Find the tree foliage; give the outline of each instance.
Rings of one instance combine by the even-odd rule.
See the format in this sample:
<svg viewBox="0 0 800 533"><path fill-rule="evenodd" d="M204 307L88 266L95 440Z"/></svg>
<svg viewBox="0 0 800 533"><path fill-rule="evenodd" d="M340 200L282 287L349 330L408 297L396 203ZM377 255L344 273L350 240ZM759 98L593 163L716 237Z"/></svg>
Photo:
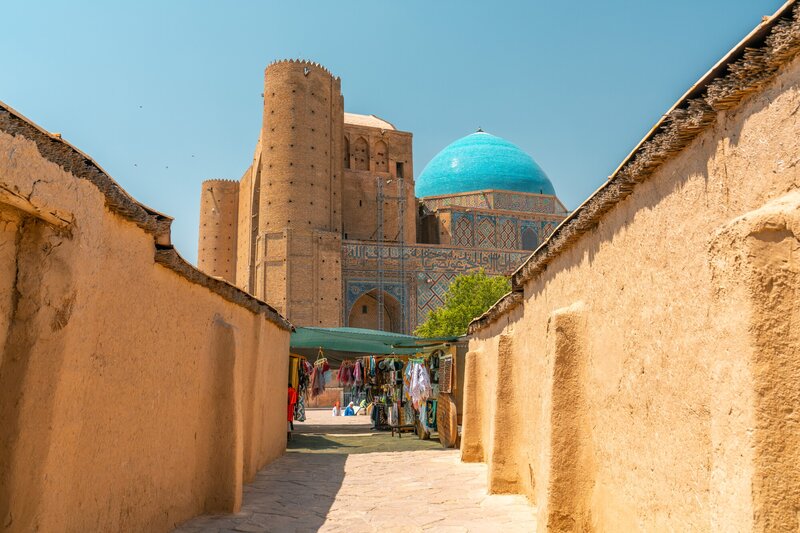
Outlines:
<svg viewBox="0 0 800 533"><path fill-rule="evenodd" d="M503 276L487 276L486 272L482 269L476 272L456 276L449 286L444 297L444 306L429 312L425 322L415 330L415 334L422 337L436 337L464 335L470 322L487 310L501 297L511 290L510 280Z"/></svg>

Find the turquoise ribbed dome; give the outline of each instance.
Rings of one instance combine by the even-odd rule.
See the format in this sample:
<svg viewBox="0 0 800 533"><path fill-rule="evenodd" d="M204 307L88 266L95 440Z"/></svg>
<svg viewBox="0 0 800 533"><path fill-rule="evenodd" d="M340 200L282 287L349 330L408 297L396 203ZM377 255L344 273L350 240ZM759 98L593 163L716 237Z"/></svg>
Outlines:
<svg viewBox="0 0 800 533"><path fill-rule="evenodd" d="M530 156L517 146L506 140L479 130L448 145L430 161L416 180L415 193L419 198L491 189L529 193L555 195L554 187L543 170Z"/></svg>

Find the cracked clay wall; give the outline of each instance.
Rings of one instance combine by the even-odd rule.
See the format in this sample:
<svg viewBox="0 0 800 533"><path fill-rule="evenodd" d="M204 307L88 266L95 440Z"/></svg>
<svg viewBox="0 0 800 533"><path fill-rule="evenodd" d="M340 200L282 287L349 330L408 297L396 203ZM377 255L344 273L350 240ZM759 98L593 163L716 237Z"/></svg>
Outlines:
<svg viewBox="0 0 800 533"><path fill-rule="evenodd" d="M464 460L488 461L491 490L523 493L537 506L540 530L662 531L796 531L800 523L800 422L796 414L800 411L800 203L800 59L783 66L775 79L731 110L718 112L715 123L605 214L594 229L585 233L524 284L522 304L473 332L465 375L466 407L462 451ZM510 379L499 375L509 368L516 374ZM499 431L512 437L495 439ZM497 392L505 382L510 390Z"/></svg>
<svg viewBox="0 0 800 533"><path fill-rule="evenodd" d="M0 437L0 531L165 531L199 513L236 511L241 503L242 483L252 479L259 468L282 454L285 448L285 394L289 325L260 302L219 280L209 278L182 261L161 236L144 229L158 217L129 197L85 156L6 109L0 108Z"/></svg>

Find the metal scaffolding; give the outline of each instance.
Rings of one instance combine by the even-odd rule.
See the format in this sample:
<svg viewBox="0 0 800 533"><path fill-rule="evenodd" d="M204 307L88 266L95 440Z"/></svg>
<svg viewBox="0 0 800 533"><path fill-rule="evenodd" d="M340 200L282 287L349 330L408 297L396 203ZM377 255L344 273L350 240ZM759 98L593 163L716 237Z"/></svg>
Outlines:
<svg viewBox="0 0 800 533"><path fill-rule="evenodd" d="M376 237L377 265L377 284L378 330L385 330L384 312L386 311L384 294L386 284L384 262L384 256L386 252L386 237L384 229L384 205L388 199L397 201L398 227L398 233L394 240L399 244L399 269L398 276L400 285L399 298L400 315L398 318L401 331L405 331L407 326L405 312L406 304L404 234L404 222L405 200L404 177L400 175L393 179L377 176L377 227L375 233ZM386 184L397 181L398 195L386 196L384 192L384 179Z"/></svg>

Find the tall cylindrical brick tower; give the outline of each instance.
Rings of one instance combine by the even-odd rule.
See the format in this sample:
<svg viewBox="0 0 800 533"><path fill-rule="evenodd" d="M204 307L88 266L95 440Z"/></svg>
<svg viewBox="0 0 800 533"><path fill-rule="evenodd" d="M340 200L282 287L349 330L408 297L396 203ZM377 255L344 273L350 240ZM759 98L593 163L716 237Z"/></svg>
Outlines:
<svg viewBox="0 0 800 533"><path fill-rule="evenodd" d="M340 91L340 81L321 66L303 61L281 61L269 65L265 72L265 82L261 169L266 182L262 182L260 221L262 232L275 231L276 227L301 230L316 229L327 231L340 231L341 227L341 187L342 157L338 157L343 139L343 101Z"/></svg>
<svg viewBox="0 0 800 533"><path fill-rule="evenodd" d="M237 249L237 223L239 188L239 183L231 180L207 180L202 183L200 209L199 241L198 252L198 268L210 275L220 277L231 283L235 283Z"/></svg>
<svg viewBox="0 0 800 533"><path fill-rule="evenodd" d="M334 326L341 323L341 200L342 188L343 100L340 90L340 80L318 64L302 61L276 61L265 70L264 109L258 167L260 187L254 262L255 271L253 292L275 307L296 324Z"/></svg>

